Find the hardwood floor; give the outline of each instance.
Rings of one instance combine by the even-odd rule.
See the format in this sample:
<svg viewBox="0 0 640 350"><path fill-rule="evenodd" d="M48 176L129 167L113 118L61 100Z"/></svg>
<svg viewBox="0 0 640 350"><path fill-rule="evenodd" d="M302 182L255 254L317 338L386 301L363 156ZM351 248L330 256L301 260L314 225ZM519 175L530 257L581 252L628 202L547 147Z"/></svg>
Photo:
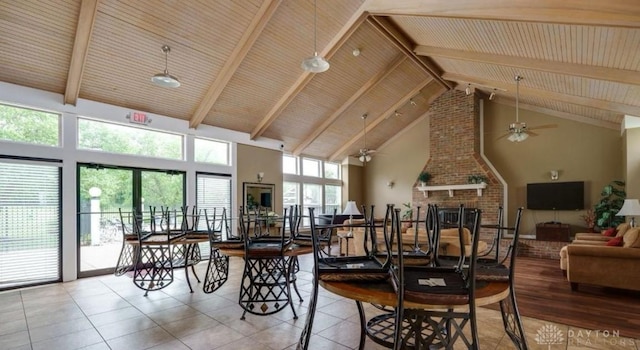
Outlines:
<svg viewBox="0 0 640 350"><path fill-rule="evenodd" d="M640 292L621 290L580 284L577 292L572 292L569 283L562 273L559 267L559 261L554 260L519 257L516 266L516 295L521 315L583 328L598 330L619 331L620 336L640 338Z"/></svg>

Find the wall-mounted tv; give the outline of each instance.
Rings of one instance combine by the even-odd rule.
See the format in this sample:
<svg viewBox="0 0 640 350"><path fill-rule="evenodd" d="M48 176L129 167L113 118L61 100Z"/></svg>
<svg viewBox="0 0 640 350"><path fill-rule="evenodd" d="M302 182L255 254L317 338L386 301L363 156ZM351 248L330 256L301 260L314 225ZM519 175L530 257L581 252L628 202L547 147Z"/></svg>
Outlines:
<svg viewBox="0 0 640 350"><path fill-rule="evenodd" d="M561 182L539 183L533 183L527 184L527 209L536 210L580 210L584 209L584 181L576 182Z"/></svg>

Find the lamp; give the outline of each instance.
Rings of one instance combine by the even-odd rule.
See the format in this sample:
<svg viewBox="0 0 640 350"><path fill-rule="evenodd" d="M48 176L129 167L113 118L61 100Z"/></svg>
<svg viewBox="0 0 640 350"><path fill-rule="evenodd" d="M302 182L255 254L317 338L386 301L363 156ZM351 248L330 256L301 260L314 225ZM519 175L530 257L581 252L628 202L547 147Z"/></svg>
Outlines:
<svg viewBox="0 0 640 350"><path fill-rule="evenodd" d="M257 174L257 180L260 184L262 181L264 176L264 172L260 172L258 173Z"/></svg>
<svg viewBox="0 0 640 350"><path fill-rule="evenodd" d="M161 49L165 54L165 69L163 73L159 73L155 75L150 80L155 84L159 86L166 87L179 87L181 84L175 76L169 74L168 69L168 55L171 50L168 45L163 45Z"/></svg>
<svg viewBox="0 0 640 350"><path fill-rule="evenodd" d="M328 70L330 66L329 62L325 58L318 56L317 47L317 0L314 3L314 55L303 60L301 65L304 70L310 72L315 73L319 73L324 72Z"/></svg>
<svg viewBox="0 0 640 350"><path fill-rule="evenodd" d="M361 215L361 214L358 209L355 201L348 201L346 206L342 214L343 215L349 215L350 224L352 223L353 215ZM352 232L352 227L350 227L349 232L350 230L350 235Z"/></svg>
<svg viewBox="0 0 640 350"><path fill-rule="evenodd" d="M631 216L631 221L630 223L631 227L635 227L635 221L634 216L640 215L640 203L638 199L625 199L622 207L616 216Z"/></svg>

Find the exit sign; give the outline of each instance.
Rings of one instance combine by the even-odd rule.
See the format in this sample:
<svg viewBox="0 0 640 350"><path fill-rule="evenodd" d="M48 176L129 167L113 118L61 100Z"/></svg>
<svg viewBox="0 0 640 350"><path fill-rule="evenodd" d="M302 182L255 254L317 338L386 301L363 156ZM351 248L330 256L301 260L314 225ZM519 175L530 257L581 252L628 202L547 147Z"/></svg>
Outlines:
<svg viewBox="0 0 640 350"><path fill-rule="evenodd" d="M132 123L146 125L150 123L151 121L152 120L148 117L146 113L140 112L131 112L125 117Z"/></svg>

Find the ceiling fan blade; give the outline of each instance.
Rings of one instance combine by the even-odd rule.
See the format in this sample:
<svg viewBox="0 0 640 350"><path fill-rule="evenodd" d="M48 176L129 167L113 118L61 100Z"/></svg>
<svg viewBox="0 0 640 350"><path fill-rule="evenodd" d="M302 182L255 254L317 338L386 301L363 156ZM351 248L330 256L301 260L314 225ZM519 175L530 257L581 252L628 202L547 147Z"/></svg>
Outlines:
<svg viewBox="0 0 640 350"><path fill-rule="evenodd" d="M496 137L496 141L507 137L512 133L508 132L502 135L497 138Z"/></svg>
<svg viewBox="0 0 640 350"><path fill-rule="evenodd" d="M527 130L526 133L530 136L539 136L539 134L534 132L530 130Z"/></svg>
<svg viewBox="0 0 640 350"><path fill-rule="evenodd" d="M543 125L531 127L527 127L527 130L547 129L552 128L556 128L559 126L556 124L545 124L547 125Z"/></svg>

